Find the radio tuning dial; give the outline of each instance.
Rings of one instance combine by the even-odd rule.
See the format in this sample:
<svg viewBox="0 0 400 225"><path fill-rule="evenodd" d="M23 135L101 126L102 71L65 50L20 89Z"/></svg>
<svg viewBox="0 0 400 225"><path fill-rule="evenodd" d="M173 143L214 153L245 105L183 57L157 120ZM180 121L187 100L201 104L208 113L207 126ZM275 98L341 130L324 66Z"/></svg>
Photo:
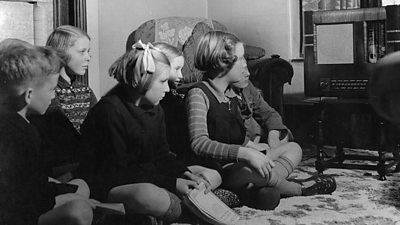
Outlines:
<svg viewBox="0 0 400 225"><path fill-rule="evenodd" d="M320 83L320 87L321 89L325 89L329 86L328 83L329 82L321 81Z"/></svg>

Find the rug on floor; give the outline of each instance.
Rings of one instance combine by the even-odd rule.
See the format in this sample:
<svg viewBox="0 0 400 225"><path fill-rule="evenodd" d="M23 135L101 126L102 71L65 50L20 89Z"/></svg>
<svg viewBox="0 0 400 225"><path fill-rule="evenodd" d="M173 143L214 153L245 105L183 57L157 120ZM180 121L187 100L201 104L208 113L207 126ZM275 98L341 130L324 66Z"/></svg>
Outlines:
<svg viewBox="0 0 400 225"><path fill-rule="evenodd" d="M362 225L366 224L381 225L400 225L400 173L393 173L388 175L386 181L381 181L376 171L362 170L336 169L331 168L324 171L324 174L332 175L336 179L337 185L336 191L330 195L318 195L305 197L301 196L282 199L278 207L272 211L266 211L253 209L245 206L233 209L242 217L236 225L334 225ZM309 151L305 150L303 160L299 167L292 173L291 178L300 179L314 175L316 172L314 165L315 159ZM363 154L376 154L376 152L361 150L347 150Z"/></svg>

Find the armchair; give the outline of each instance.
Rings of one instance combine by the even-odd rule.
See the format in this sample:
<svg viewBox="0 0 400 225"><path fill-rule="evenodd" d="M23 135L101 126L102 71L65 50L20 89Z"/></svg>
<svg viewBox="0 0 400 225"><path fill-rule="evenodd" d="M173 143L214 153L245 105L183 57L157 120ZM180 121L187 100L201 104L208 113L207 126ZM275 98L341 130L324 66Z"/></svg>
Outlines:
<svg viewBox="0 0 400 225"><path fill-rule="evenodd" d="M140 40L145 43L152 42L165 42L174 46L183 53L185 63L182 69L183 79L183 89L176 91L185 94L189 84L202 80L202 73L194 67L194 55L199 41L202 35L211 30L218 30L227 31L226 27L217 21L209 19L185 17L166 17L168 18L153 19L145 22L135 30L131 32L127 39L126 48L127 51L131 49L133 44ZM245 45L245 57L247 60L250 73L250 78L254 85L259 88L267 102L279 112L282 113L283 91L283 83L290 82L293 75L293 68L288 62L280 58L276 55L271 57L264 57L265 50L256 46ZM163 106L166 117L166 126L168 131L167 136L171 149L185 160L191 157L187 149L190 145L189 142L188 132L185 132L187 127L181 115L184 111L182 102L168 102L167 107ZM240 205L240 201L236 195L224 189L218 189L214 192L228 205L232 207Z"/></svg>
<svg viewBox="0 0 400 225"><path fill-rule="evenodd" d="M217 21L203 18L181 17L165 17L167 18L153 19L145 22L135 30L131 32L127 39L126 50L129 50L134 43L141 39L143 43L152 42L166 42L176 47L183 53L185 60L185 64L182 69L182 73L184 77L183 83L191 83L201 80L202 75L194 66L194 56L198 42L203 34L211 30L220 30L227 31L226 27ZM290 84L293 74L293 69L289 62L282 59L277 55L273 55L271 58L265 57L265 50L261 48L249 45L245 45L245 56L248 62L249 70L251 74L250 79L256 87L262 91L264 99L274 108L282 114L283 112L283 85L288 82Z"/></svg>

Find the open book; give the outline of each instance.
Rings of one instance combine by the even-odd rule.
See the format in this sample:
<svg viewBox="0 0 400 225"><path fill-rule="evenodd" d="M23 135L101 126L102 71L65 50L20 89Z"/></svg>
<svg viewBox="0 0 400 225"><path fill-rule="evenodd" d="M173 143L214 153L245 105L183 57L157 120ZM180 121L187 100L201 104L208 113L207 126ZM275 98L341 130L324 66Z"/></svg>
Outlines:
<svg viewBox="0 0 400 225"><path fill-rule="evenodd" d="M193 189L184 197L183 202L191 211L204 220L212 224L217 225L232 225L236 223L240 219L239 215L230 208L211 192L204 194L205 186L202 182L199 186L199 189Z"/></svg>
<svg viewBox="0 0 400 225"><path fill-rule="evenodd" d="M96 211L100 211L105 214L110 214L125 215L125 209L123 204L121 203L95 203L96 207Z"/></svg>

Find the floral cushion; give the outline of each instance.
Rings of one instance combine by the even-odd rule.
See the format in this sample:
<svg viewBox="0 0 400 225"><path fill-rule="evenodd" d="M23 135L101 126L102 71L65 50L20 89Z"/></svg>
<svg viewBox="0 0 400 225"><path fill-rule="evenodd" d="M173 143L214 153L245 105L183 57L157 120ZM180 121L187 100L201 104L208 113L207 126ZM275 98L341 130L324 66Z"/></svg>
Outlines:
<svg viewBox="0 0 400 225"><path fill-rule="evenodd" d="M202 18L186 17L168 17L155 20L155 42L164 42L181 49L186 40L192 35L192 31L196 24L201 23L207 24L209 27L213 28L213 24L211 20Z"/></svg>

